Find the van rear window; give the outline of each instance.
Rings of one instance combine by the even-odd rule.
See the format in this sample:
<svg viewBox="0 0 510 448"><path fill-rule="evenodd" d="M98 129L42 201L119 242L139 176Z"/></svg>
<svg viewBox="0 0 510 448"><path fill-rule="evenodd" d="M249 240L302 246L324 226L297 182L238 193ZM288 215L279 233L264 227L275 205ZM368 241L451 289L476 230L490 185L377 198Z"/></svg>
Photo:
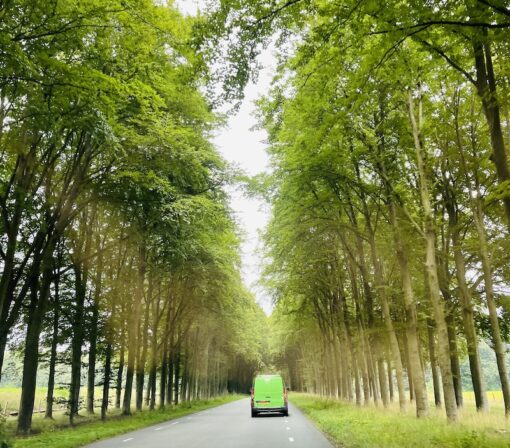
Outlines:
<svg viewBox="0 0 510 448"><path fill-rule="evenodd" d="M255 382L255 390L259 389L263 389L264 391L281 393L283 389L283 383L281 378L273 378L269 379L261 378L257 378Z"/></svg>

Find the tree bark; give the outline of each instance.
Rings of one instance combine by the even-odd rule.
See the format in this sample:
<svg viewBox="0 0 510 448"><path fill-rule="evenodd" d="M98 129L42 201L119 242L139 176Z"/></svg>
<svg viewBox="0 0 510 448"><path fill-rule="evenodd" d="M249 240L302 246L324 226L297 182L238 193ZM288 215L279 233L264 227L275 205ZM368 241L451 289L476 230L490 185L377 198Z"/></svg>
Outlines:
<svg viewBox="0 0 510 448"><path fill-rule="evenodd" d="M135 338L131 337L131 340L129 344L128 355L128 359L126 371L126 377L125 381L123 401L122 410L122 415L131 415L131 405L132 389L135 370L135 365L137 348L136 345ZM130 339L128 336L128 340Z"/></svg>
<svg viewBox="0 0 510 448"><path fill-rule="evenodd" d="M92 306L92 317L90 333L90 343L88 361L87 392L87 409L88 413L93 414L94 412L95 390L96 367L97 349L97 339L99 315L99 309L96 300L100 300L97 296Z"/></svg>
<svg viewBox="0 0 510 448"><path fill-rule="evenodd" d="M178 347L175 355L174 362L174 403L176 406L179 402L179 394L180 372L180 348Z"/></svg>
<svg viewBox="0 0 510 448"><path fill-rule="evenodd" d="M49 368L47 392L46 403L45 418L52 419L53 415L54 389L55 381L55 376L57 353L60 314L59 309L60 305L59 300L59 293L60 277L57 275L54 282L55 293L53 303L53 326Z"/></svg>
<svg viewBox="0 0 510 448"><path fill-rule="evenodd" d="M140 248L138 274L138 279L137 290L134 299L135 302L133 311L129 313L128 322L128 343L129 347L123 402L123 407L122 411L123 415L131 415L131 402L133 381L135 370L135 366L138 355L138 351L140 348L138 344L140 342L138 338L139 317L143 300L145 276L146 272L146 250L144 244Z"/></svg>
<svg viewBox="0 0 510 448"><path fill-rule="evenodd" d="M28 312L27 329L24 348L22 388L19 410L17 429L18 434L27 434L30 432L34 405L36 386L37 372L39 360L39 340L50 291L50 287L52 279L52 261L55 244L55 239L50 237L40 258L36 256L33 262L35 265L31 273L30 284L31 298ZM40 284L38 283L40 269L37 268L38 265L42 267L42 278Z"/></svg>
<svg viewBox="0 0 510 448"><path fill-rule="evenodd" d="M452 310L450 310L446 317L448 333L450 353L450 358L456 402L458 407L462 407L463 405L462 385L459 359L457 339L456 330L456 326L453 317Z"/></svg>
<svg viewBox="0 0 510 448"><path fill-rule="evenodd" d="M167 371L168 376L167 381L167 391L166 395L167 399L167 403L171 405L173 402L173 387L174 381L173 383L174 368L173 355L171 349L169 350L168 361L168 367Z"/></svg>
<svg viewBox="0 0 510 448"><path fill-rule="evenodd" d="M124 332L122 328L121 333L120 342L121 348L120 346L119 364L117 372L116 389L116 395L115 406L118 410L120 408L121 404L122 382L124 370L125 356Z"/></svg>
<svg viewBox="0 0 510 448"><path fill-rule="evenodd" d="M461 249L456 212L452 210L451 222L452 228L452 240L455 264L456 268L456 276L462 304L463 329L466 340L472 382L475 398L476 408L480 411L488 411L489 408L481 364L475 325L474 320L474 313L471 292L466 282L466 267L464 256Z"/></svg>
<svg viewBox="0 0 510 448"><path fill-rule="evenodd" d="M148 346L148 338L149 316L149 303L146 303L145 306L144 319L143 326L140 326L140 331L138 339L142 341L142 345L139 356L137 361L136 382L136 407L137 411L141 411L143 404L143 397L145 374L146 361ZM150 298L150 290L148 294Z"/></svg>
<svg viewBox="0 0 510 448"><path fill-rule="evenodd" d="M71 344L72 349L71 362L71 382L69 396L69 412L70 424L74 425L74 418L78 413L79 409L80 391L81 383L82 351L84 336L84 308L86 293L87 271L79 262L75 262L73 267L75 276L75 308L73 320L73 334Z"/></svg>
<svg viewBox="0 0 510 448"><path fill-rule="evenodd" d="M377 367L379 379L379 385L381 393L382 402L384 407L388 407L389 403L389 396L388 389L386 372L384 362L384 352L380 346L379 355L377 361Z"/></svg>
<svg viewBox="0 0 510 448"><path fill-rule="evenodd" d="M440 382L437 361L435 350L434 320L429 319L427 327L428 333L428 337L429 353L431 368L433 384L434 398L435 406L440 409L441 405L441 397Z"/></svg>
<svg viewBox="0 0 510 448"><path fill-rule="evenodd" d="M167 360L167 345L165 342L162 352L161 366L160 383L160 397L159 404L160 408L164 408L167 389L166 380L167 382L167 372L166 370L168 365ZM155 397L151 405L151 406L155 406ZM169 397L168 399L168 403L171 403ZM155 388L155 382L153 387ZM155 389L154 391L155 394Z"/></svg>
<svg viewBox="0 0 510 448"><path fill-rule="evenodd" d="M101 234L96 235L96 250L98 254L97 260L96 271L94 281L94 294L92 306L92 317L90 333L90 340L88 374L87 401L87 409L89 413L94 414L95 389L96 367L97 349L97 345L99 318L99 309L102 293L103 259L103 253L101 249Z"/></svg>
<svg viewBox="0 0 510 448"><path fill-rule="evenodd" d="M390 209L391 223L394 235L396 255L399 264L401 277L406 321L405 334L409 360L408 366L408 375L413 386L409 390L413 390L416 400L416 413L417 417L426 417L428 414L428 400L425 379L420 359L420 352L418 332L418 325L416 307L416 302L412 286L412 282L407 255L407 248L405 248L397 219L396 206L392 200L389 205Z"/></svg>
<svg viewBox="0 0 510 448"><path fill-rule="evenodd" d="M510 386L507 368L505 358L505 347L502 339L498 316L496 300L495 299L492 276L493 274L483 219L482 199L478 197L474 199L475 204L474 217L478 235L479 246L485 287L485 294L487 305L489 312L489 318L491 326L491 335L496 358L503 396L505 408L505 415L510 417Z"/></svg>
<svg viewBox="0 0 510 448"><path fill-rule="evenodd" d="M106 348L104 369L103 390L101 405L101 420L105 421L106 417L109 403L109 395L111 375L111 366L112 348L112 344L108 341Z"/></svg>
<svg viewBox="0 0 510 448"><path fill-rule="evenodd" d="M0 278L0 381L2 372L5 351L8 335L12 325L8 318L10 309L15 296L14 293L16 285L13 280L16 264L16 254L18 250L18 238L20 226L26 202L27 195L33 182L36 164L36 151L38 146L38 142L34 142L26 154L20 153L17 158L11 188L4 188L3 192L13 191L14 204L9 204L9 214L12 218L3 224L6 229L6 243L5 254L3 261L2 272ZM7 205L8 201L8 197L3 197L3 204ZM37 237L32 244L36 245L40 244ZM18 297L16 301L21 301L25 297ZM45 232L38 232L39 236Z"/></svg>
<svg viewBox="0 0 510 448"><path fill-rule="evenodd" d="M441 299L438 277L438 271L436 259L436 240L434 219L429 194L428 181L425 164L426 152L423 146L423 137L421 133L422 121L421 98L418 109L418 120L415 115L413 93L409 92L408 98L409 114L411 121L419 178L420 195L424 216L424 233L426 244L426 259L425 263L429 293L434 312L438 339L438 360L440 365L444 396L445 408L448 421L453 422L458 421L458 416L450 357L448 332L445 317L444 305Z"/></svg>
<svg viewBox="0 0 510 448"><path fill-rule="evenodd" d="M387 357L387 366L388 376L387 374L388 382L388 386L390 401L393 402L394 400L394 395L393 374L393 370L391 362L391 357Z"/></svg>
<svg viewBox="0 0 510 448"><path fill-rule="evenodd" d="M401 412L406 410L406 399L404 381L403 369L400 350L394 326L386 291L387 286L384 279L384 272L382 264L377 253L377 249L375 239L375 233L370 225L369 230L369 242L371 250L372 263L374 267L376 282L377 293L380 301L383 314L384 324L388 335L391 360L396 372L397 387L399 396L399 404ZM390 396L393 400L393 392L392 373L389 367L388 372L390 383Z"/></svg>
<svg viewBox="0 0 510 448"><path fill-rule="evenodd" d="M488 35L487 29L484 29L481 37L478 33L478 29L474 31L472 41L475 64L476 76L476 86L478 94L482 102L484 113L489 127L492 152L492 160L495 166L498 178L501 183L510 183L510 172L503 133L501 125L501 118L500 107L498 99L496 79L493 65L490 39ZM506 188L507 191L502 198L507 222L507 226L510 231L510 193L508 184Z"/></svg>

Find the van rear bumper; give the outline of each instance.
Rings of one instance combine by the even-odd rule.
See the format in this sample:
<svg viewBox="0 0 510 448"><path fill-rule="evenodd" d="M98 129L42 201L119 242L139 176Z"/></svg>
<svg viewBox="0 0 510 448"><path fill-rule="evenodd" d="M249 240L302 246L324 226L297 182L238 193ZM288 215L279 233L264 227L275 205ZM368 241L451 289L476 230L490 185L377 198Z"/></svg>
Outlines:
<svg viewBox="0 0 510 448"><path fill-rule="evenodd" d="M288 410L288 406L278 407L271 407L273 408L265 407L255 407L256 406L252 407L252 409L253 411L258 413L261 412L285 412Z"/></svg>

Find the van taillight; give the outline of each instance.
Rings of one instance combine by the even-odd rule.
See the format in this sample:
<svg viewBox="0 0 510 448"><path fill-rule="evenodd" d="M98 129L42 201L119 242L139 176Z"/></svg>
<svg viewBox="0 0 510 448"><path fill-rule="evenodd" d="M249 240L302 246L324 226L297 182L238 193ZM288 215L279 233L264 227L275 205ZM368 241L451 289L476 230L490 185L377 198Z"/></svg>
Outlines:
<svg viewBox="0 0 510 448"><path fill-rule="evenodd" d="M253 399L254 395L254 388L252 388L251 391L251 396Z"/></svg>
<svg viewBox="0 0 510 448"><path fill-rule="evenodd" d="M285 386L283 389L284 398L286 401L287 397L287 390Z"/></svg>

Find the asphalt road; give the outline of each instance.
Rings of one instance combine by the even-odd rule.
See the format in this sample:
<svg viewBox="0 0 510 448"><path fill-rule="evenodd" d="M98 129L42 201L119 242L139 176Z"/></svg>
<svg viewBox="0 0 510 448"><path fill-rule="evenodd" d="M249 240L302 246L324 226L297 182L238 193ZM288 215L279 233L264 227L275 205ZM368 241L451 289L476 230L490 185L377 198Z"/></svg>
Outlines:
<svg viewBox="0 0 510 448"><path fill-rule="evenodd" d="M332 446L320 431L298 410L291 403L289 407L289 417L268 414L252 418L250 414L250 408L249 399L242 399L231 403L132 432L107 440L88 445L88 448L112 448L116 447L129 448L263 448L332 448Z"/></svg>

